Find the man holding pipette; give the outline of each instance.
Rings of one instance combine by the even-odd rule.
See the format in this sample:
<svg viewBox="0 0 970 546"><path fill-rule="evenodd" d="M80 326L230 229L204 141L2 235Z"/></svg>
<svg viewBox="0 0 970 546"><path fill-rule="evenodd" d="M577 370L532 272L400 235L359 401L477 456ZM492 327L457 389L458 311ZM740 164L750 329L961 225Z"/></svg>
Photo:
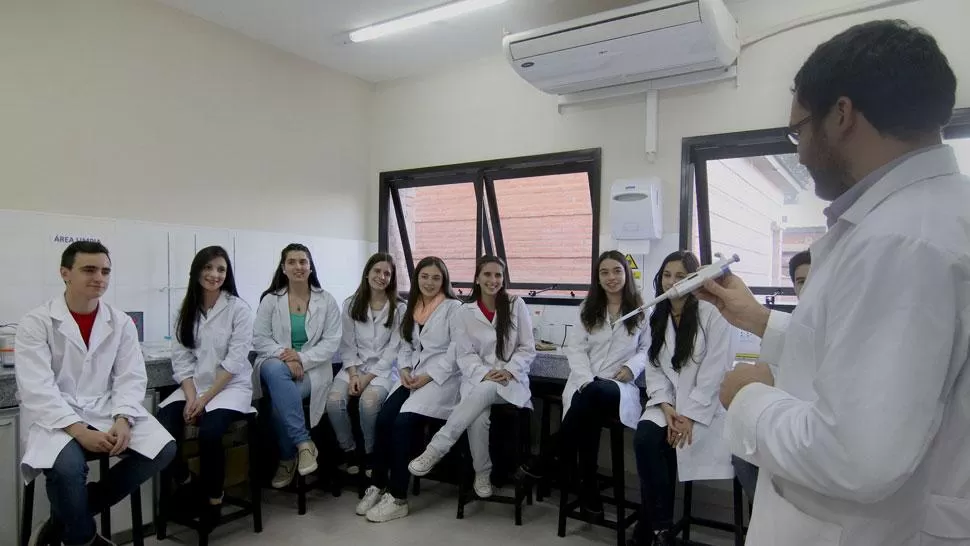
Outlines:
<svg viewBox="0 0 970 546"><path fill-rule="evenodd" d="M800 160L814 176L818 196L831 202L828 234L811 247L812 271L793 316L764 309L736 275L708 282L698 296L716 305L729 323L762 337L761 360L777 365L775 378L766 364L739 366L723 380L720 399L728 410L725 434L734 453L761 467L747 544L753 546L905 545L936 546L970 545L970 365L970 180L960 174L953 150L941 142L941 129L951 117L957 81L933 37L898 21L877 21L854 27L818 47L796 75L789 136L798 146Z"/></svg>

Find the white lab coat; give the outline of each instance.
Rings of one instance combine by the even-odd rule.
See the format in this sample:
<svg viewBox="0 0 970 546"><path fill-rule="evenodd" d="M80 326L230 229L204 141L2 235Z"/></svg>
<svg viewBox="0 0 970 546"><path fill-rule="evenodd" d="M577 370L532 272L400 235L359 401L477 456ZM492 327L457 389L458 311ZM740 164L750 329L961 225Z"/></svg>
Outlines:
<svg viewBox="0 0 970 546"><path fill-rule="evenodd" d="M961 175L951 148L939 147L916 155L890 171L841 216L828 234L812 246L812 272L793 316L773 312L762 343L761 359L777 364L776 388L756 383L741 389L728 411L726 433L734 452L762 468L747 543L752 546L858 546L967 546L970 542L970 376L967 370L970 345L970 179Z"/></svg>
<svg viewBox="0 0 970 546"><path fill-rule="evenodd" d="M253 313L246 301L222 291L213 307L206 315L200 314L195 326L195 349L190 349L177 342L173 343L172 359L173 379L180 386L184 380L191 378L199 395L210 389L215 382L217 372L220 368L232 374L232 378L220 392L206 404L206 410L227 409L245 413L256 412L251 403L253 396L252 366L247 358L252 347L253 325ZM179 387L158 406L164 407L174 402L186 400L184 391Z"/></svg>
<svg viewBox="0 0 970 546"><path fill-rule="evenodd" d="M510 303L511 322L505 351L509 358L508 362L498 359L496 352L497 334L494 320L489 322L475 301L460 306L457 317L461 329L456 346L458 363L462 378L460 392L462 399L493 369L506 370L513 375L513 380L498 388L498 394L506 401L520 408L532 408L529 384L529 371L536 354L530 313L524 301L516 296Z"/></svg>
<svg viewBox="0 0 970 546"><path fill-rule="evenodd" d="M62 295L31 311L20 320L15 342L16 360L15 367L20 403L23 452L22 469L28 482L41 470L51 468L62 450L72 439L63 429L80 421L103 432L109 431L116 415L126 415L135 419L129 449L153 459L173 438L143 406L147 385L145 365L135 327L128 315L101 300L90 338L90 349L84 342L77 324L69 311Z"/></svg>
<svg viewBox="0 0 970 546"><path fill-rule="evenodd" d="M389 392L399 378L395 364L401 344L400 325L407 306L403 303L387 301L383 308L376 312L368 308L368 321L363 323L351 319L350 312L353 301L353 297L345 300L342 314L342 338L340 348L342 367L336 378L349 384L348 367L356 366L361 374L368 373L376 375L369 384L384 389ZM391 304L395 306L394 320L390 328L385 327Z"/></svg>
<svg viewBox="0 0 970 546"><path fill-rule="evenodd" d="M446 299L433 311L422 330L415 323L410 344L402 339L398 363L400 369L411 368L413 375L428 375L433 379L428 384L412 393L402 407L401 412L408 413L416 413L438 419L447 419L458 401L460 381L460 374L456 361L456 349L455 345L460 329L456 315L461 304L458 300ZM403 385L398 381L392 393Z"/></svg>
<svg viewBox="0 0 970 546"><path fill-rule="evenodd" d="M307 311L305 324L308 340L299 353L305 376L310 378L310 428L317 425L325 412L326 396L333 379L332 358L337 351L341 340L341 326L340 309L334 297L323 289L311 287L311 295ZM286 288L279 292L267 294L259 304L254 327L253 344L257 355L254 367L254 392L257 399L262 393L259 377L259 368L268 358L279 357L285 348L292 348L289 303Z"/></svg>
<svg viewBox="0 0 970 546"><path fill-rule="evenodd" d="M679 481L730 479L735 477L729 447L723 436L725 411L719 400L719 392L724 375L731 368L734 356L731 350L733 333L730 326L713 305L702 301L698 303L699 326L695 340L694 356L678 372L673 369L672 362L676 341L676 331L672 320L668 320L664 345L658 356L660 368L648 363L644 373L648 402L640 420L649 420L662 427L666 427L666 420L660 407L662 403L671 404L678 413L693 420L692 443L676 450Z"/></svg>
<svg viewBox="0 0 970 546"><path fill-rule="evenodd" d="M619 417L623 425L635 430L642 410L639 389L634 382L645 369L650 341L649 333L645 320L631 335L624 325L618 325L615 329L610 327L608 317L604 316L604 323L588 333L581 321L581 317L577 314L564 351L568 360L570 371L562 396L564 419L568 412L575 392L581 387L597 378L615 381L619 387L620 392ZM618 382L612 379L624 365L633 373L634 381L627 383Z"/></svg>

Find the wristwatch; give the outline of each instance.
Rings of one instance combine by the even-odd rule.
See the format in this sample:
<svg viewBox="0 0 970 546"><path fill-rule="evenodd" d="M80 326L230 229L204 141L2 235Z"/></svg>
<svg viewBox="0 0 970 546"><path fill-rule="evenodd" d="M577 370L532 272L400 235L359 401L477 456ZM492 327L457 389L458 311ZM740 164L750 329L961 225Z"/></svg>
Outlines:
<svg viewBox="0 0 970 546"><path fill-rule="evenodd" d="M128 422L129 426L129 427L133 427L135 423L134 418L130 416L123 414L119 414L114 416L114 420L117 420L119 418L123 418Z"/></svg>

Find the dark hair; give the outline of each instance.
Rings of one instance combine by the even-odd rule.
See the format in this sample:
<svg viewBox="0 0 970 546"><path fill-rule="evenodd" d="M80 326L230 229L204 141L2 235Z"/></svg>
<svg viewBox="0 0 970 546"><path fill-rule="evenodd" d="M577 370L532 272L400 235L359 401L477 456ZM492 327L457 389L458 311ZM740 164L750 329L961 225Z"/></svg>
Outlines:
<svg viewBox="0 0 970 546"><path fill-rule="evenodd" d="M794 281L797 268L803 265L810 265L811 261L810 250L805 250L796 254L790 259L788 267L789 269L790 278Z"/></svg>
<svg viewBox="0 0 970 546"><path fill-rule="evenodd" d="M349 316L355 321L363 323L367 321L367 313L370 301L370 288L368 277L371 270L377 263L387 262L391 269L391 278L384 291L390 305L387 320L384 324L385 328L391 328L395 318L397 298L397 288L396 267L393 257L387 253L376 253L369 258L363 270L362 280L352 298Z"/></svg>
<svg viewBox="0 0 970 546"><path fill-rule="evenodd" d="M442 273L442 285L441 290L447 299L457 299L451 286L449 273L444 261L437 257L433 256L428 256L419 261L415 268L411 283L405 314L402 319L401 332L401 336L406 342L411 343L413 338L414 318L414 310L421 296L419 281L420 274L423 269L432 266L436 266Z"/></svg>
<svg viewBox="0 0 970 546"><path fill-rule="evenodd" d="M511 327L511 299L507 291L508 287L508 280L505 274L507 267L505 261L498 257L487 255L477 259L473 283L473 290L467 302L477 302L481 297L482 291L480 286L476 281L485 265L494 263L501 267L503 274L502 287L496 295L496 345L495 350L497 359L508 363L512 355L505 356L506 347Z"/></svg>
<svg viewBox="0 0 970 546"><path fill-rule="evenodd" d="M676 329L676 336L674 352L671 363L674 370L679 372L689 360L694 357L694 347L700 325L698 299L692 294L687 294L679 324ZM672 304L668 299L655 306L654 310L650 317L651 343L648 352L649 361L656 367L660 367L659 355L666 342L666 333L668 322L671 318ZM662 286L663 272L668 263L680 261L688 274L695 272L700 268L699 260L691 251L676 251L666 257L654 279L655 296L660 296L664 291Z"/></svg>
<svg viewBox="0 0 970 546"><path fill-rule="evenodd" d="M226 250L220 246L210 246L202 249L195 256L191 264L187 292L182 303L176 324L176 338L180 344L191 349L196 348L195 328L199 315L202 311L204 290L200 283L200 277L205 266L213 260L220 257L226 261L226 276L220 290L238 298L238 293L230 259Z"/></svg>
<svg viewBox="0 0 970 546"><path fill-rule="evenodd" d="M110 263L110 255L108 250L104 245L97 241L75 241L67 246L67 247L62 253L60 266L68 269L72 269L76 258L76 255L80 253L87 254L104 254L108 257Z"/></svg>
<svg viewBox="0 0 970 546"><path fill-rule="evenodd" d="M322 288L317 277L316 268L310 250L304 245L296 243L292 243L285 246L281 252L279 264L275 272L269 288L262 293L260 297L260 301L267 295L273 293L275 294L288 287L288 279L285 275L283 270L288 252L302 252L306 253L311 268L308 278L310 286L314 288Z"/></svg>
<svg viewBox="0 0 970 546"><path fill-rule="evenodd" d="M794 89L798 102L810 112L816 127L841 97L847 97L877 131L900 140L908 141L930 133L937 133L949 122L955 102L956 78L945 56L931 35L900 20L879 20L854 26L817 47L794 77Z"/></svg>
<svg viewBox="0 0 970 546"><path fill-rule="evenodd" d="M622 294L621 305L621 314L625 315L639 307L643 304L641 295L637 292L632 272L624 255L616 250L605 251L600 255L592 274L589 292L582 305L580 316L584 328L589 332L605 323L608 303L606 292L599 282L599 269L604 261L608 259L614 260L620 263L624 269L625 283ZM638 314L625 320L624 324L629 334L633 334L643 321L643 314Z"/></svg>

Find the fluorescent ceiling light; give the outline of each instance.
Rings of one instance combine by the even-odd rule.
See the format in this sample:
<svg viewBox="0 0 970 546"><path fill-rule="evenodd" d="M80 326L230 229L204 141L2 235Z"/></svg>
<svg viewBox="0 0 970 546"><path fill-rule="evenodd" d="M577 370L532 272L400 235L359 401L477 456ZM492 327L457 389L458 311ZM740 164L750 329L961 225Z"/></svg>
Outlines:
<svg viewBox="0 0 970 546"><path fill-rule="evenodd" d="M356 43L367 41L462 15L471 12L501 4L509 0L461 0L378 24L372 25L349 33L349 39Z"/></svg>

